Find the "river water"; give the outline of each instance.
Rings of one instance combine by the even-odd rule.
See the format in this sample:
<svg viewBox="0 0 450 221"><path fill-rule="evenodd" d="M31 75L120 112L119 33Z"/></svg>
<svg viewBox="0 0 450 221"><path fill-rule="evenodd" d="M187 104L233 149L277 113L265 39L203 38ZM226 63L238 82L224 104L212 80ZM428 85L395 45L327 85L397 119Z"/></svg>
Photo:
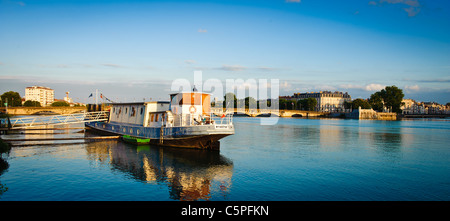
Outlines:
<svg viewBox="0 0 450 221"><path fill-rule="evenodd" d="M55 141L35 143L15 142L23 146L12 147L10 153L2 156L10 166L0 174L1 193L0 201L99 201L160 201L185 200L282 201L379 200L383 201L400 200L450 200L450 119L424 119L396 121L379 121L361 120L280 118L277 125L269 126L260 126L260 118L234 117L236 134L221 140L221 151L217 152L147 146L136 146L117 141L107 141L88 143L65 141ZM65 131L28 131L24 134L2 135L5 139L21 138L86 136L83 130L75 129L69 134L57 134ZM72 125L77 128L83 125Z"/></svg>

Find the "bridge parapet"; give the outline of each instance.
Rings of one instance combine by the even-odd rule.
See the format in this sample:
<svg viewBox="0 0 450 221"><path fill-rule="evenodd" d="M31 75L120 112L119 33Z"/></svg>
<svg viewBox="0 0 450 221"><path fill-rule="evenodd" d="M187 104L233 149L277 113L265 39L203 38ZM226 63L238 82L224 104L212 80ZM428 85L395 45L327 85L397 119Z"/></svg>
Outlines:
<svg viewBox="0 0 450 221"><path fill-rule="evenodd" d="M212 112L217 115L225 113L226 111L234 113L240 113L245 114L252 117L269 114L276 115L282 117L291 117L295 116L308 117L315 117L322 116L327 114L329 113L314 111L292 110L288 110L266 109L254 109L234 108L230 108L227 110L224 108L212 108Z"/></svg>

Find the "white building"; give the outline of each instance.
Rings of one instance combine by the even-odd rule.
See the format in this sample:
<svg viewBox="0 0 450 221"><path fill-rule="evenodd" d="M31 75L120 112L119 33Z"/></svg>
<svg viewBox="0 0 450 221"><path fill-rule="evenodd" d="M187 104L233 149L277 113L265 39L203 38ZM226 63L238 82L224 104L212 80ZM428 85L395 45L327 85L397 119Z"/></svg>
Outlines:
<svg viewBox="0 0 450 221"><path fill-rule="evenodd" d="M47 87L37 86L31 86L33 87L29 87L25 88L25 100L37 101L40 102L41 106L48 106L54 102L54 90Z"/></svg>
<svg viewBox="0 0 450 221"><path fill-rule="evenodd" d="M402 102L403 103L400 108L401 108L403 114L423 114L423 110L421 110L419 105L417 104L415 100L409 99L403 99Z"/></svg>
<svg viewBox="0 0 450 221"><path fill-rule="evenodd" d="M351 102L352 100L350 95L346 91L345 93L336 91L337 92L325 91L319 91L321 92L300 93L296 93L292 96L284 97L279 97L288 100L294 100L296 101L309 98L314 98L317 100L317 104L315 110L318 111L330 112L343 111L344 109L344 102Z"/></svg>
<svg viewBox="0 0 450 221"><path fill-rule="evenodd" d="M63 98L64 101L68 103L73 105L73 99L69 97L69 93L71 92L66 92L66 97Z"/></svg>
<svg viewBox="0 0 450 221"><path fill-rule="evenodd" d="M402 100L403 104L401 107L403 115L404 114L449 114L450 112L450 111L447 106L439 104L435 102L416 102L415 100L409 99L404 99Z"/></svg>

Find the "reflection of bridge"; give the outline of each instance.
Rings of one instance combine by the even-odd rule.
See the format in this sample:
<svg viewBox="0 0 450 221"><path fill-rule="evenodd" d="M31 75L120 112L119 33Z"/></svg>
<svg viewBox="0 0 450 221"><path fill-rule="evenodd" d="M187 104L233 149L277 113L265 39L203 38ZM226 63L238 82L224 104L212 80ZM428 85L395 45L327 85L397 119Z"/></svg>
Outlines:
<svg viewBox="0 0 450 221"><path fill-rule="evenodd" d="M41 113L46 113L65 114L70 114L82 112L82 111L87 109L83 106L79 107L8 107L8 114L15 115L31 115Z"/></svg>
<svg viewBox="0 0 450 221"><path fill-rule="evenodd" d="M294 110L288 110L266 109L254 109L234 108L229 108L228 112L226 113L242 114L247 115L252 117L263 116L271 114L272 115L276 115L282 117L315 117L322 116L328 114L328 113L314 111ZM226 112L225 108L216 108L212 107L212 112L217 115L221 115Z"/></svg>

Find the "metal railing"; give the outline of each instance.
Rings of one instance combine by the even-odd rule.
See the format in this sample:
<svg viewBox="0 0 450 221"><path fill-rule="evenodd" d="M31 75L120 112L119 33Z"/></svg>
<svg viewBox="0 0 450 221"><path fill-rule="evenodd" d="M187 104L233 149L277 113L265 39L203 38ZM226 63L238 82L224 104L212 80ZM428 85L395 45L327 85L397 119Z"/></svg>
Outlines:
<svg viewBox="0 0 450 221"><path fill-rule="evenodd" d="M109 111L101 111L97 112L87 112L72 114L57 115L45 116L21 117L15 118L10 118L12 129L21 129L25 128L42 126L53 125L69 124L89 122L98 121L107 121L109 117Z"/></svg>
<svg viewBox="0 0 450 221"><path fill-rule="evenodd" d="M205 125L209 125L213 124L218 125L227 125L232 124L232 119L233 115L231 114L223 114L220 116L216 115L215 117L213 113L208 114L210 115L205 115L194 117L195 116L190 114L174 115L174 119L172 124L168 124L165 126L172 126L176 127L181 126L190 126Z"/></svg>
<svg viewBox="0 0 450 221"><path fill-rule="evenodd" d="M220 114L224 113L229 114L237 113L256 114L266 114L270 113L277 114L282 110L276 109L264 109L246 108L229 108L227 109L219 107L212 107L211 109L213 113Z"/></svg>

